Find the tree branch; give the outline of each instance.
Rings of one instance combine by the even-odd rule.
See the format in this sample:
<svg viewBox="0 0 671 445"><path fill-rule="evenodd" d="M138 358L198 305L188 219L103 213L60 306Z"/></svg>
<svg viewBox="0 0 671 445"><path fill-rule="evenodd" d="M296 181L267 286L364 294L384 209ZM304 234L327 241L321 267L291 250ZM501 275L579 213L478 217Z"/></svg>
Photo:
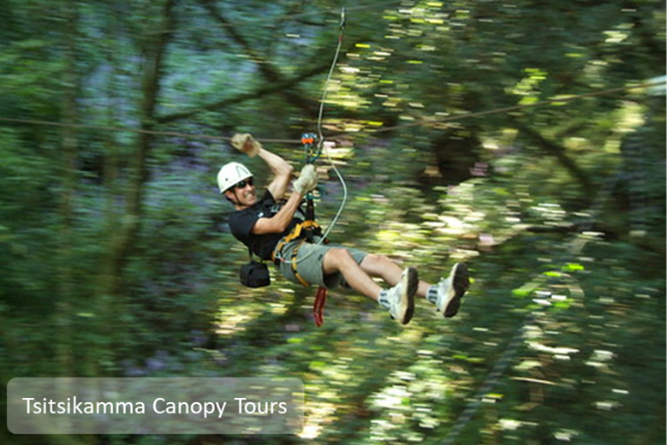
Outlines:
<svg viewBox="0 0 671 445"><path fill-rule="evenodd" d="M513 120L513 125L525 136L547 153L555 157L566 169L582 186L589 194L595 190L595 186L588 177L568 155L563 147L548 139L538 132L516 120Z"/></svg>
<svg viewBox="0 0 671 445"><path fill-rule="evenodd" d="M326 71L330 67L330 62L325 63L314 67L292 78L288 79L260 88L257 90L249 93L245 93L235 97L223 99L218 101L188 110L158 117L156 120L159 123L168 123L183 119L188 118L204 111L210 111L227 106L261 98L268 95L290 88L303 81Z"/></svg>
<svg viewBox="0 0 671 445"><path fill-rule="evenodd" d="M187 118L205 111L210 111L235 104L257 99L275 93L279 93L286 98L287 102L309 114L315 114L317 109L314 101L305 99L305 95L293 91L300 82L327 71L331 63L330 59L292 78L287 78L275 65L271 63L257 51L245 36L241 34L235 26L218 10L212 0L200 0L201 4L211 13L213 18L218 22L235 43L243 49L251 61L255 63L262 77L268 85L253 92L247 93L231 98L224 99L192 109L163 116L158 118L157 123L167 123Z"/></svg>
<svg viewBox="0 0 671 445"><path fill-rule="evenodd" d="M223 27L225 31L247 54L256 65L264 79L268 82L277 83L281 83L285 81L284 76L278 68L255 50L251 44L223 14L217 10L216 6L212 0L201 0L201 3ZM306 100L302 94L296 94L290 89L282 90L282 93L289 103L306 112L312 114L316 112L313 102Z"/></svg>

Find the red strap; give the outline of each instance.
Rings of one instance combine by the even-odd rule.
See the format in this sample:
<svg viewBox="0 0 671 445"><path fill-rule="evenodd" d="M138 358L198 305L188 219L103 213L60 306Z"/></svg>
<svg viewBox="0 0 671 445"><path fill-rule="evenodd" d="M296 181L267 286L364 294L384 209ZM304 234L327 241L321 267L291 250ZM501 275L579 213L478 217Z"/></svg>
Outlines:
<svg viewBox="0 0 671 445"><path fill-rule="evenodd" d="M317 290L313 307L313 316L317 327L321 326L323 322L323 312L326 301L327 295L327 288L320 286Z"/></svg>

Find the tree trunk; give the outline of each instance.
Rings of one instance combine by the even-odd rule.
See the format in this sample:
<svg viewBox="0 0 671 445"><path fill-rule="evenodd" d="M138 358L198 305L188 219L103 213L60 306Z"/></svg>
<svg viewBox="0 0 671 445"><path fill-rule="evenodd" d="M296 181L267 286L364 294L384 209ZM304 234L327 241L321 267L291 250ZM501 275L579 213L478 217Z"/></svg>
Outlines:
<svg viewBox="0 0 671 445"><path fill-rule="evenodd" d="M64 70L62 79L64 90L61 112L61 122L66 125L62 127L61 140L62 157L61 172L62 181L61 185L59 209L60 224L58 239L59 245L57 273L57 300L54 319L58 334L57 349L57 372L62 375L71 375L73 370L72 349L73 342L72 323L74 314L73 303L73 275L74 255L72 251L74 244L74 199L77 187L76 168L76 160L78 152L78 140L77 127L71 126L77 123L78 114L76 101L80 83L76 63L78 14L77 3L71 0L62 4L62 14L64 22L63 37Z"/></svg>
<svg viewBox="0 0 671 445"><path fill-rule="evenodd" d="M128 172L125 179L125 187L122 192L125 204L121 212L117 211L115 199L109 199L107 212L109 233L100 275L97 282L98 295L103 296L110 306L106 308L109 316L107 329L111 339L116 337L118 319L123 311L123 298L121 282L124 267L137 238L143 214L144 186L148 179L147 159L151 149L152 135L142 132L135 143L134 151L128 161ZM142 130L153 130L156 120L156 108L160 91L163 59L165 55L170 34L166 32L145 33L150 37L143 41L139 49L143 56L141 62L141 83L142 93L139 105ZM172 25L174 0L167 0L162 8L162 15L155 23L159 31L171 29ZM109 175L117 175L116 156L113 149L108 152L106 161L110 163L105 172ZM115 182L113 178L107 178L105 182L111 184ZM114 197L114 191L107 190Z"/></svg>

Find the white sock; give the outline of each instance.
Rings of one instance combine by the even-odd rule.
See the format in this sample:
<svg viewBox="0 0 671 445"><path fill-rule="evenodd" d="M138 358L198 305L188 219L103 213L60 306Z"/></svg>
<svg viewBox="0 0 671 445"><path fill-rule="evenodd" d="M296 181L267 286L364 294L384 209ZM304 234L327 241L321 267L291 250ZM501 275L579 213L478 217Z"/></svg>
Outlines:
<svg viewBox="0 0 671 445"><path fill-rule="evenodd" d="M426 299L430 302L434 304L436 304L438 300L439 294L439 287L436 285L432 285L427 289Z"/></svg>
<svg viewBox="0 0 671 445"><path fill-rule="evenodd" d="M391 305L391 304L388 298L388 294L389 290L382 290L379 295L378 297L378 301L381 306L386 309L390 309Z"/></svg>

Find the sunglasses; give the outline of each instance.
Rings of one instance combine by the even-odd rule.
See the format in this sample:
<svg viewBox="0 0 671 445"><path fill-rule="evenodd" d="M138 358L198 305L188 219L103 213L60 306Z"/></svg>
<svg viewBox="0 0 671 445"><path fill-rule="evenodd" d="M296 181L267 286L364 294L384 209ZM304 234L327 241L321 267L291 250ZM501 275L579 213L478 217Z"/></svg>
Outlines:
<svg viewBox="0 0 671 445"><path fill-rule="evenodd" d="M241 181L236 184L235 183L235 188L240 189L244 189L247 185L252 186L254 186L254 183L253 178L248 178L248 179Z"/></svg>

